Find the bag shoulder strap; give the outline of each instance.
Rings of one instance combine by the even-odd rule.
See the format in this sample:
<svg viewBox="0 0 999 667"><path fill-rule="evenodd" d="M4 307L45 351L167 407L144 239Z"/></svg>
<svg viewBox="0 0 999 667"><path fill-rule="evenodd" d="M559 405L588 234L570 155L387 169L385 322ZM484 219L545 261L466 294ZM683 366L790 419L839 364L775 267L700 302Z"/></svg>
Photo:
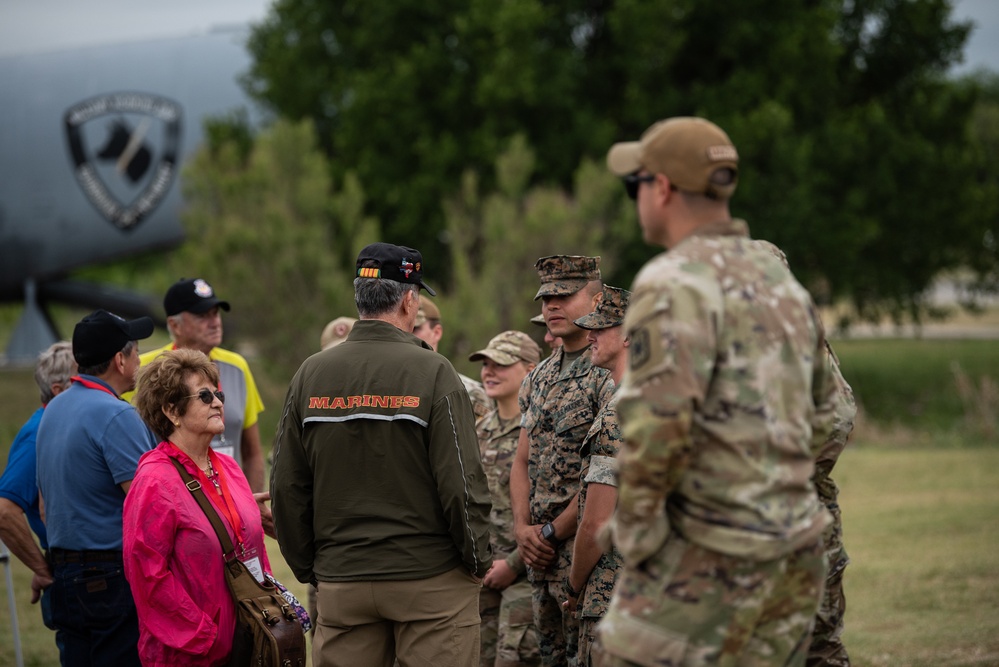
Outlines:
<svg viewBox="0 0 999 667"><path fill-rule="evenodd" d="M219 539L224 552L224 557L227 563L235 556L235 548L217 512L206 495L199 481L192 476L176 458L168 457L177 469L186 486L211 523Z"/></svg>

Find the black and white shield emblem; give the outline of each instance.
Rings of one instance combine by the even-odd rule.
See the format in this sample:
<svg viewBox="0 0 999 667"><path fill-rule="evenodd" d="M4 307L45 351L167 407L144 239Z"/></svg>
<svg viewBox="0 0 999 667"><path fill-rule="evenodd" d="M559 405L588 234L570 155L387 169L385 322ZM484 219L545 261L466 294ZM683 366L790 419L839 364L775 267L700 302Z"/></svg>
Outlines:
<svg viewBox="0 0 999 667"><path fill-rule="evenodd" d="M65 112L64 121L76 178L87 198L106 219L121 229L130 230L156 209L169 190L176 176L182 121L182 110L179 104L161 96L135 92L122 92L97 96L78 103Z"/></svg>

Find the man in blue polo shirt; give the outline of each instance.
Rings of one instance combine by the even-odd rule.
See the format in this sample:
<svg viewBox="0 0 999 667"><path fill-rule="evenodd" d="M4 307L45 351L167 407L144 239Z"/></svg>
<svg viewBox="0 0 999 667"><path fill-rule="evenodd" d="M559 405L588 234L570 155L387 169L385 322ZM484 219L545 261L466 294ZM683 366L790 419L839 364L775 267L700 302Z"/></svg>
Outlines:
<svg viewBox="0 0 999 667"><path fill-rule="evenodd" d="M156 441L131 405L120 399L121 393L134 388L139 359L136 341L149 337L154 329L150 317L129 321L100 309L77 323L73 336L73 354L80 367L69 388L53 399L44 411L37 436L38 487L44 502L52 575L52 613L62 666L89 665L140 666L137 649L138 629L136 609L122 567L122 506L141 455L155 447Z"/></svg>
<svg viewBox="0 0 999 667"><path fill-rule="evenodd" d="M40 391L41 405L21 428L10 448L6 467L0 477L0 537L14 555L32 570L32 603L42 600L42 615L47 626L51 627L51 615L50 594L42 592L52 584L51 571L42 550L48 548L46 531L40 515L39 497L36 479L36 436L44 407L59 393L69 387L70 377L77 372L77 365L72 353L71 342L61 341L52 345L39 355L35 371L35 379ZM31 536L32 530L38 537L38 544Z"/></svg>

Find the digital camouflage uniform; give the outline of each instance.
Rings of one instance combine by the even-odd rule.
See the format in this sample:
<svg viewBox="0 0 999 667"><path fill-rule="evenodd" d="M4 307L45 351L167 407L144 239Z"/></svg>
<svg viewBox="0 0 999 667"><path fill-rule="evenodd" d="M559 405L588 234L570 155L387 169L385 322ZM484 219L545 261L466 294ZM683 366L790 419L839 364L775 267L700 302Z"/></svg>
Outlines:
<svg viewBox="0 0 999 667"><path fill-rule="evenodd" d="M625 564L599 634L610 665L710 665L749 660L759 664L802 665L825 574L821 535L831 520L812 486L813 460L833 432L835 386L819 317L808 293L774 255L748 238L748 227L739 219L701 225L675 247L651 260L636 278L625 326L630 340L629 369L619 391L618 410L624 441L619 457L620 489L613 536Z"/></svg>
<svg viewBox="0 0 999 667"><path fill-rule="evenodd" d="M578 497L577 526L582 523L589 485L594 483L617 487L617 456L623 441L616 413L616 396L612 398L601 410L586 436L580 450L581 462L580 476L582 481ZM596 626L606 613L621 564L620 554L613 545L609 551L604 553L594 567L580 593L576 610L579 626L578 666L585 667L597 664L598 642ZM576 326L586 329L605 329L622 325L630 298L630 291L605 285L591 313L575 321Z"/></svg>
<svg viewBox="0 0 999 667"><path fill-rule="evenodd" d="M528 469L530 484L529 508L531 525L540 525L555 520L574 500L580 486L580 447L601 407L609 401L615 386L608 371L592 366L588 348L568 363L565 349L560 347L556 353L542 361L525 380L520 393L520 405L529 444ZM565 596L562 583L568 575L574 540L570 539L556 547L556 562L545 571L527 570L533 586L534 619L538 632L543 664L547 666L574 665L578 639L578 624L571 614L563 612L561 604ZM554 256L540 259L536 264L542 284L536 297L575 293L592 280L599 280L599 257Z"/></svg>
<svg viewBox="0 0 999 667"><path fill-rule="evenodd" d="M581 475L582 481L579 497L578 518L582 520L588 486L595 483L617 487L617 455L622 443L622 439L616 411L616 396L600 411L587 436L581 449ZM579 667L589 667L594 663L590 653L597 642L596 626L606 613L621 564L621 558L616 548L612 547L610 551L603 554L595 566L582 590L577 605L577 615L580 627L578 653Z"/></svg>
<svg viewBox="0 0 999 667"><path fill-rule="evenodd" d="M509 567L519 575L517 581L502 592L483 587L480 595L481 641L480 666L485 667L512 667L516 665L540 665L540 656L531 603L531 585L526 576L526 567L517 551L509 491L511 469L519 438L520 424L516 419L504 424L495 409L477 424L477 431L482 459L492 501L490 537L494 560L504 559Z"/></svg>

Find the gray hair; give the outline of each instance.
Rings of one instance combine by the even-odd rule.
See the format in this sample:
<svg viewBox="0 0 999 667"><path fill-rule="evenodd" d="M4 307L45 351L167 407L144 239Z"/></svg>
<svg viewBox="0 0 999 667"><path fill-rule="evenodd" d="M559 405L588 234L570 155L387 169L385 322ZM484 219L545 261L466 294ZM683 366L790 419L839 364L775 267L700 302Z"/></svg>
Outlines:
<svg viewBox="0 0 999 667"><path fill-rule="evenodd" d="M40 391L41 404L47 404L53 397L52 384L67 385L70 377L77 372L77 364L73 355L71 342L61 341L52 345L40 354L37 361L34 376Z"/></svg>
<svg viewBox="0 0 999 667"><path fill-rule="evenodd" d="M113 356L107 360L92 366L79 368L79 373L94 376L101 376L109 369ZM126 343L120 351L126 356L130 356L133 349L137 347L137 341L132 340Z"/></svg>
<svg viewBox="0 0 999 667"><path fill-rule="evenodd" d="M418 292L420 286L413 284L403 283L389 279L356 277L354 281L355 295L355 301L360 318L370 318L390 312L397 308L407 292Z"/></svg>

